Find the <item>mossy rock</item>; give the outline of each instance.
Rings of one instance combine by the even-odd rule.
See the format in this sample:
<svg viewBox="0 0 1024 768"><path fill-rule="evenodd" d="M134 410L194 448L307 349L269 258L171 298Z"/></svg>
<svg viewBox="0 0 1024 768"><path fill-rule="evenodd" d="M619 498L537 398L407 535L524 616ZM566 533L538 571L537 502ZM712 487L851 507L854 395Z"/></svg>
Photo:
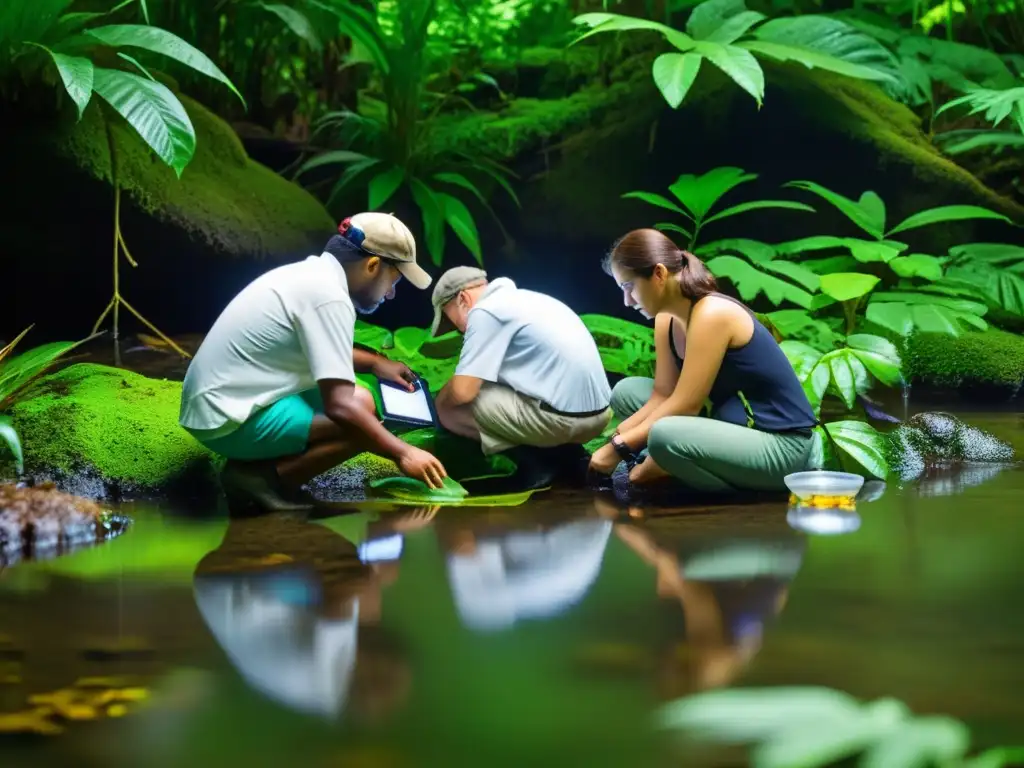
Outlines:
<svg viewBox="0 0 1024 768"><path fill-rule="evenodd" d="M116 150L118 181L127 197L144 213L185 230L219 253L250 258L306 251L325 242L336 226L323 205L310 193L249 158L232 127L197 102L179 93L180 99L194 125L197 140L195 156L179 178L156 157L125 121L117 117L111 118L111 130ZM110 151L105 126L105 112L94 99L80 121L59 132L52 142L57 153L97 180L111 183Z"/></svg>
<svg viewBox="0 0 1024 768"><path fill-rule="evenodd" d="M1024 336L993 328L983 331L965 331L958 337L936 334L913 334L903 344L903 355L905 367L912 385L939 390L957 390L963 397L988 400L996 399L1005 401L1016 397L1024 380Z"/></svg>
<svg viewBox="0 0 1024 768"><path fill-rule="evenodd" d="M181 391L180 382L152 379L129 371L81 362L37 381L27 397L12 407L11 415L23 442L27 475L37 480L50 479L63 489L91 497L130 496L162 493L189 494L212 490L221 461L178 425Z"/></svg>

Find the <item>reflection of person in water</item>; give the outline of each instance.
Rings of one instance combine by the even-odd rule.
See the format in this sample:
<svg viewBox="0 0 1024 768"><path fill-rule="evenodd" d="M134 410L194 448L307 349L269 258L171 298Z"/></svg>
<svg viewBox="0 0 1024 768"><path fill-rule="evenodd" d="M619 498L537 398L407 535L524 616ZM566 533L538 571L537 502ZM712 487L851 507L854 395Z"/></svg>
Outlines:
<svg viewBox="0 0 1024 768"><path fill-rule="evenodd" d="M365 535L357 546L326 526L293 517L276 516L231 521L222 543L199 563L194 579L195 598L202 617L229 659L249 685L285 706L309 714L336 717L343 713L355 719L375 720L391 711L408 697L411 673L401 643L380 626L383 588L397 580L402 530L430 518L417 511L378 522L359 521L356 516L345 516L342 528L364 528Z"/></svg>
<svg viewBox="0 0 1024 768"><path fill-rule="evenodd" d="M655 533L630 524L616 524L615 535L656 571L656 590L659 598L679 602L685 623L685 643L674 645L664 657L659 680L662 696L667 699L730 684L738 677L760 649L765 626L784 609L791 582L801 565L805 543L803 538L788 530L764 534L706 535L696 538L688 532L683 537L667 528L664 533Z"/></svg>
<svg viewBox="0 0 1024 768"><path fill-rule="evenodd" d="M446 553L446 566L455 605L461 620L467 627L483 631L509 629L519 620L551 618L565 612L582 600L598 576L612 525L610 521L586 517L530 530L521 528L521 523L511 530L500 526L481 527L478 521L472 526L449 527L442 522L438 527L439 538Z"/></svg>

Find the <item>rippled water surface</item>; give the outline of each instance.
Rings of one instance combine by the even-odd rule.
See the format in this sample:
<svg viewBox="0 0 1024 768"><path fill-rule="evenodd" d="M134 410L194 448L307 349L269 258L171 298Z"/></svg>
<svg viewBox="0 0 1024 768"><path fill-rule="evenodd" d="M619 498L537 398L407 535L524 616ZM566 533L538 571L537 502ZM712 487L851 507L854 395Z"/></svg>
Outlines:
<svg viewBox="0 0 1024 768"><path fill-rule="evenodd" d="M822 684L862 697L896 696L919 712L944 712L967 720L978 745L1018 742L1024 737L1024 617L1018 607L1024 572L1024 469L971 468L930 477L858 507L859 529L834 536L807 534L789 525L785 504L672 510L628 510L591 495L542 494L522 507L442 510L371 506L327 509L317 516L228 520L221 513L126 504L136 523L124 536L106 545L42 563L25 563L0 572L0 713L29 709L28 697L68 688L86 676L100 688L148 693L146 701L88 707L58 735L0 737L0 766L360 766L513 765L661 766L683 764L683 756L652 725L657 705L693 691L727 685ZM1018 416L965 414L967 421L1020 444Z"/></svg>

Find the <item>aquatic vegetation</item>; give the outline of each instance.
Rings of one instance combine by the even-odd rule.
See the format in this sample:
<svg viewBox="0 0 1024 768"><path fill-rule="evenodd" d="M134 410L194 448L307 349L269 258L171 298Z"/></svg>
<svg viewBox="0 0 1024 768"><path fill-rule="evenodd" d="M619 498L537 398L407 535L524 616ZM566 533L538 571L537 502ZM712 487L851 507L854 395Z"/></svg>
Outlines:
<svg viewBox="0 0 1024 768"><path fill-rule="evenodd" d="M432 489L420 480L406 477L390 477L373 481L369 484L371 488L401 499L431 503L449 501L457 501L465 498L468 494L461 484L450 477L444 478L443 487L438 489Z"/></svg>
<svg viewBox="0 0 1024 768"><path fill-rule="evenodd" d="M722 745L749 745L751 765L755 768L789 768L796 765L812 768L837 764L860 755L859 765L874 768L908 768L934 764L959 768L993 768L1012 764L1024 755L1024 748L997 748L969 757L970 731L962 721L943 715L916 716L904 703L889 697L864 704L844 692L823 687L778 687L719 690L688 696L662 707L657 716L659 727L682 732L699 740Z"/></svg>
<svg viewBox="0 0 1024 768"><path fill-rule="evenodd" d="M977 428L964 423L951 414L938 412L916 414L891 432L889 450L891 468L904 480L913 480L922 476L926 471L938 468L958 467L971 464L994 464L1011 462L1015 457L1014 448L1006 442Z"/></svg>
<svg viewBox="0 0 1024 768"><path fill-rule="evenodd" d="M653 31L661 34L678 51L660 55L653 64L652 73L657 86L670 106L677 108L686 97L705 60L715 65L761 105L764 98L765 82L764 73L754 54L781 62L797 62L808 68L820 68L849 77L882 82L898 80L896 62L890 53L874 39L839 19L810 14L769 20L763 13L747 9L743 0L706 0L694 8L687 21L685 33L661 23L610 13L588 13L575 17L574 22L589 29L577 41L602 33L635 30Z"/></svg>

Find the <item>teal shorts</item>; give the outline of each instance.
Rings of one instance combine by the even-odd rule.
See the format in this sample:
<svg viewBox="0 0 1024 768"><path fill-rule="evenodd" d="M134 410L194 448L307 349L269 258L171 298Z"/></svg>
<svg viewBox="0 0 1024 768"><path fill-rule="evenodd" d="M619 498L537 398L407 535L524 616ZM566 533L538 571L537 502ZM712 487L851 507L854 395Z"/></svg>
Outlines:
<svg viewBox="0 0 1024 768"><path fill-rule="evenodd" d="M244 461L266 460L301 454L306 450L311 427L314 416L325 411L319 389L312 389L287 396L267 407L253 413L245 423L231 433L209 439L193 433L197 440L212 451L229 459Z"/></svg>

